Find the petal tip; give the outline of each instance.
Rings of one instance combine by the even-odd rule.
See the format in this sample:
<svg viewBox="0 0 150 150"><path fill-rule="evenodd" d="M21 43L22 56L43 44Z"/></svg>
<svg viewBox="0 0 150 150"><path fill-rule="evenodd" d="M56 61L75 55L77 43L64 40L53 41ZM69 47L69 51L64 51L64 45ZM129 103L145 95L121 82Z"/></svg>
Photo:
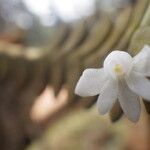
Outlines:
<svg viewBox="0 0 150 150"><path fill-rule="evenodd" d="M138 122L140 117L140 113L139 113L137 114L135 115L137 116L126 116L131 122L136 123Z"/></svg>
<svg viewBox="0 0 150 150"><path fill-rule="evenodd" d="M104 115L108 113L109 110L105 108L103 108L100 106L99 105L99 104L97 104L97 108L98 112L100 115ZM98 101L96 102L98 103Z"/></svg>
<svg viewBox="0 0 150 150"><path fill-rule="evenodd" d="M74 92L76 95L84 97L88 95L84 95L86 94L82 92L81 93L80 88L78 88L78 85L77 85Z"/></svg>
<svg viewBox="0 0 150 150"><path fill-rule="evenodd" d="M103 115L107 114L107 111L103 110L99 108L98 107L98 113L101 115Z"/></svg>
<svg viewBox="0 0 150 150"><path fill-rule="evenodd" d="M150 48L150 46L147 44L146 44L142 47L145 48Z"/></svg>
<svg viewBox="0 0 150 150"><path fill-rule="evenodd" d="M130 118L130 121L134 123L137 123L139 120L139 118Z"/></svg>

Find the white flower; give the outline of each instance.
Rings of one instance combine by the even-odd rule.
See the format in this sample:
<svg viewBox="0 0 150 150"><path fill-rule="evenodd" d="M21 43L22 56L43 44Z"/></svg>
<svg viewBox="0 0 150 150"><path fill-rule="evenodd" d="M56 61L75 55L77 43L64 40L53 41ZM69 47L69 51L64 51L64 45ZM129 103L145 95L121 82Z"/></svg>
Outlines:
<svg viewBox="0 0 150 150"><path fill-rule="evenodd" d="M150 48L147 44L136 56L132 58L127 52L121 51L114 51L109 54L106 58L103 65L103 68L97 69L86 69L83 73L79 80L75 89L75 93L78 95L85 97L86 96L92 96L100 94L98 98L97 105L98 103L98 110L100 114L106 114L112 107L114 103L118 100L122 108L124 113L128 118L130 120L134 122L138 121L140 114L140 96L149 101L150 101L150 82L146 77L146 76L150 76Z"/></svg>

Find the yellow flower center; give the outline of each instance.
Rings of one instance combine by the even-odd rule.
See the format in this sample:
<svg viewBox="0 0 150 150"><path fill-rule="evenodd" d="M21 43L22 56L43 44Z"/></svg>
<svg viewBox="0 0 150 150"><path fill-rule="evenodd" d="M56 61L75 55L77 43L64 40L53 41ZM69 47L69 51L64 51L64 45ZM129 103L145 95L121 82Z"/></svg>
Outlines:
<svg viewBox="0 0 150 150"><path fill-rule="evenodd" d="M122 65L116 64L113 69L113 71L117 74L122 74L123 72L123 70L121 66Z"/></svg>

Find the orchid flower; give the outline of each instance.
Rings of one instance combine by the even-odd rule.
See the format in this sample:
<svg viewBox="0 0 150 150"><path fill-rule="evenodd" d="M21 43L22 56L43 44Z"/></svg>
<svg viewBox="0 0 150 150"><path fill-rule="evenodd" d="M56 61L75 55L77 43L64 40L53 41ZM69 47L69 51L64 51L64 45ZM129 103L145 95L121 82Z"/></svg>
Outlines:
<svg viewBox="0 0 150 150"><path fill-rule="evenodd" d="M129 120L136 122L139 120L141 108L140 105L140 97L143 97L145 100L150 101L150 82L146 77L150 76L150 48L147 44L144 47L136 56L132 58L127 52L121 51L113 51L108 55L104 61L103 66L103 68L95 69L94 68L86 69L83 73L78 82L75 89L75 93L83 97L90 96L94 96L99 94L97 102L98 110L100 114L105 114L109 112L117 100L118 100L123 111Z"/></svg>

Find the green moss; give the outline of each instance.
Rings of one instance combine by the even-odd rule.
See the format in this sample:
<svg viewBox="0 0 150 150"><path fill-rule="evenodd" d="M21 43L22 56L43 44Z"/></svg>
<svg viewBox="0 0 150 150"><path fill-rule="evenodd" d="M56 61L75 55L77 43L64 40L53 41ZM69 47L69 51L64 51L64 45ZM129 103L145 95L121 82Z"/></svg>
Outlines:
<svg viewBox="0 0 150 150"><path fill-rule="evenodd" d="M110 123L108 117L100 117L95 111L95 107L94 110L89 110L75 111L65 116L48 129L47 130L41 138L33 143L28 149L29 150L60 150L89 150L110 149L112 150L121 149L123 145L123 141L125 137L125 132L121 132L127 129L125 125L121 122L114 125Z"/></svg>

